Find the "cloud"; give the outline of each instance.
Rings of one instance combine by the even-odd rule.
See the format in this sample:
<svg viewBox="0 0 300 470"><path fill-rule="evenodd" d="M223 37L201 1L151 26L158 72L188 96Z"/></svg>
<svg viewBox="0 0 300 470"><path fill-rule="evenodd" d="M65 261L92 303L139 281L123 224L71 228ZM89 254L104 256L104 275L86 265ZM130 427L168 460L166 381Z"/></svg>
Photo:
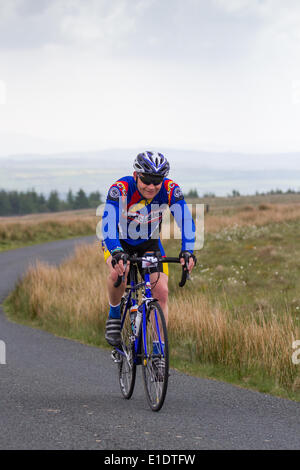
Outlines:
<svg viewBox="0 0 300 470"><path fill-rule="evenodd" d="M254 18L260 25L260 29L265 30L272 30L273 34L285 34L293 38L300 38L299 24L300 12L300 4L298 0L287 0L283 2L280 0L212 0L215 6L236 20L243 18L247 18L247 20Z"/></svg>
<svg viewBox="0 0 300 470"><path fill-rule="evenodd" d="M292 103L293 84L300 80L299 35L300 2L274 0L58 0L11 0L0 2L0 42L1 78L7 85L7 102L2 107L1 130L68 142L72 145L95 146L158 144L195 148L208 147L244 149L287 145L299 148L299 107Z"/></svg>
<svg viewBox="0 0 300 470"><path fill-rule="evenodd" d="M126 43L126 37L134 32L136 20L133 15L129 15L127 9L127 1L110 2L106 0L99 1L91 0L89 1L76 3L76 9L68 12L60 18L60 27L61 35L68 44L73 43L80 47L92 47L106 55L111 54L115 48L117 50L123 50Z"/></svg>
<svg viewBox="0 0 300 470"><path fill-rule="evenodd" d="M11 0L0 3L0 48L29 49L54 45L92 49L101 56L134 57L209 61L238 60L249 52L257 37L263 34L268 34L290 44L300 39L299 23L300 7L298 0L213 0L208 1L190 0L164 0L38 0Z"/></svg>
<svg viewBox="0 0 300 470"><path fill-rule="evenodd" d="M38 48L55 44L70 46L91 47L95 48L118 47L121 40L134 31L134 25L139 16L151 2L145 0L145 6L141 6L141 0L116 0L112 2L108 0L39 0L11 0L7 2L0 2L0 48L4 49L8 48L23 49Z"/></svg>
<svg viewBox="0 0 300 470"><path fill-rule="evenodd" d="M8 2L0 2L0 50L13 49L24 49L37 48L49 43L58 41L60 36L57 19L57 14L56 10L57 4L56 0L52 4L50 0L44 0L37 2L30 0L11 0Z"/></svg>
<svg viewBox="0 0 300 470"><path fill-rule="evenodd" d="M245 53L255 32L256 26L251 18L241 18L238 22L233 14L223 15L232 11L219 0L201 2L193 0L174 0L170 1L148 0L66 0L11 0L0 4L0 48L30 49L53 45L91 49L102 56L157 58L172 60L199 60L228 58Z"/></svg>

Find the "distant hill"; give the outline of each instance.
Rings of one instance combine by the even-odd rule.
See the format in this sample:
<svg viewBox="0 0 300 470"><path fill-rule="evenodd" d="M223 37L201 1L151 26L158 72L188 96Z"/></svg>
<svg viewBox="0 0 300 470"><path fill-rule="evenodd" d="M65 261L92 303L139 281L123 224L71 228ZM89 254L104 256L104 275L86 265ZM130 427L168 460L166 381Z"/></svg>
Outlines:
<svg viewBox="0 0 300 470"><path fill-rule="evenodd" d="M300 190L300 154L290 154L258 155L166 149L161 149L169 159L171 164L170 177L180 184L185 193L192 189L197 189L199 196L210 191L221 196L231 194L233 189L237 190L242 194L253 194L257 191L267 191L278 188L285 190L290 188ZM46 155L32 154L19 154L0 158L0 188L8 190L16 189L20 191L33 188L46 194L55 189L63 196L71 189L76 192L81 188L88 192L99 191L104 195L110 185L121 176L132 174L132 164L135 156L140 149L110 149L92 152L55 153Z"/></svg>

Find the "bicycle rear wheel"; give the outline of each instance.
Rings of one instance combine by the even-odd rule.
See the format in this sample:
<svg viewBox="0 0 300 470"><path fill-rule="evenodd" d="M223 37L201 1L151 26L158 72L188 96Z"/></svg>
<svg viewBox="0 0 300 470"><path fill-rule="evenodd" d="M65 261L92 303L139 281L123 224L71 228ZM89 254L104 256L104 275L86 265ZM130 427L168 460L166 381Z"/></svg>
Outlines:
<svg viewBox="0 0 300 470"><path fill-rule="evenodd" d="M128 310L126 316L121 333L123 354L120 355L119 370L119 382L121 391L125 399L130 399L132 395L134 389L136 376L136 365L134 362L134 343L132 340L133 332L132 332L129 312ZM125 309L127 298L123 297L121 301L121 317L122 319L125 312Z"/></svg>
<svg viewBox="0 0 300 470"><path fill-rule="evenodd" d="M149 306L146 315L146 335L143 330L143 358L142 365L144 386L149 405L153 411L159 411L163 405L167 391L169 372L169 356L167 330L166 324L163 312L158 302L154 300Z"/></svg>

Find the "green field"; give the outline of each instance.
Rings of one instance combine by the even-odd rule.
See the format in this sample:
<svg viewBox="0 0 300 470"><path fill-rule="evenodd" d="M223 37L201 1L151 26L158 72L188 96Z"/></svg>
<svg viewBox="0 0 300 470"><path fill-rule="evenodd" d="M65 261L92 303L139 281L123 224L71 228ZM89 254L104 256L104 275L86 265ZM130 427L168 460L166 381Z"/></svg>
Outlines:
<svg viewBox="0 0 300 470"><path fill-rule="evenodd" d="M192 281L183 289L179 289L180 267L170 266L169 295L169 328L171 351L171 366L189 373L224 380L246 387L300 401L300 365L292 363L293 341L300 340L300 237L300 212L298 200L285 199L281 203L242 198L229 205L233 198L228 198L225 203L213 198L205 218L206 228L204 248L197 253L198 263L192 274ZM47 329L55 334L71 337L87 343L103 346L104 327L107 314L107 301L105 289L99 292L99 283L105 285L106 272L103 260L96 257L94 248L90 246L84 254L68 261L61 268L47 267L39 268L26 276L6 302L6 309L11 319ZM180 240L164 242L167 256L179 255Z"/></svg>

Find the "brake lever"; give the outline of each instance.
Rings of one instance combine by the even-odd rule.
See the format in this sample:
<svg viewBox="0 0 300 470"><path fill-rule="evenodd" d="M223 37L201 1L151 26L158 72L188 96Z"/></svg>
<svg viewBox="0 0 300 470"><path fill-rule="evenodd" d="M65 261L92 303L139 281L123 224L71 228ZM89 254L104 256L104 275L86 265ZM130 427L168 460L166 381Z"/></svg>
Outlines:
<svg viewBox="0 0 300 470"><path fill-rule="evenodd" d="M189 271L188 269L189 261L187 258L185 261L185 269L187 272L186 276L186 280L191 280Z"/></svg>
<svg viewBox="0 0 300 470"><path fill-rule="evenodd" d="M185 263L186 264L182 265L182 276L181 280L179 284L180 287L183 287L185 284L187 280L191 280L188 268L189 260L189 259L184 257L185 261Z"/></svg>
<svg viewBox="0 0 300 470"><path fill-rule="evenodd" d="M123 261L124 268L124 272L122 276L122 282L125 282L125 277L127 262L127 260Z"/></svg>
<svg viewBox="0 0 300 470"><path fill-rule="evenodd" d="M123 260L124 268L125 268L124 272L122 276L119 275L117 280L114 284L115 289L116 288L120 286L122 282L125 282L125 275L127 263L127 260ZM113 264L114 259L113 261L112 259L112 264L115 265L116 263Z"/></svg>

